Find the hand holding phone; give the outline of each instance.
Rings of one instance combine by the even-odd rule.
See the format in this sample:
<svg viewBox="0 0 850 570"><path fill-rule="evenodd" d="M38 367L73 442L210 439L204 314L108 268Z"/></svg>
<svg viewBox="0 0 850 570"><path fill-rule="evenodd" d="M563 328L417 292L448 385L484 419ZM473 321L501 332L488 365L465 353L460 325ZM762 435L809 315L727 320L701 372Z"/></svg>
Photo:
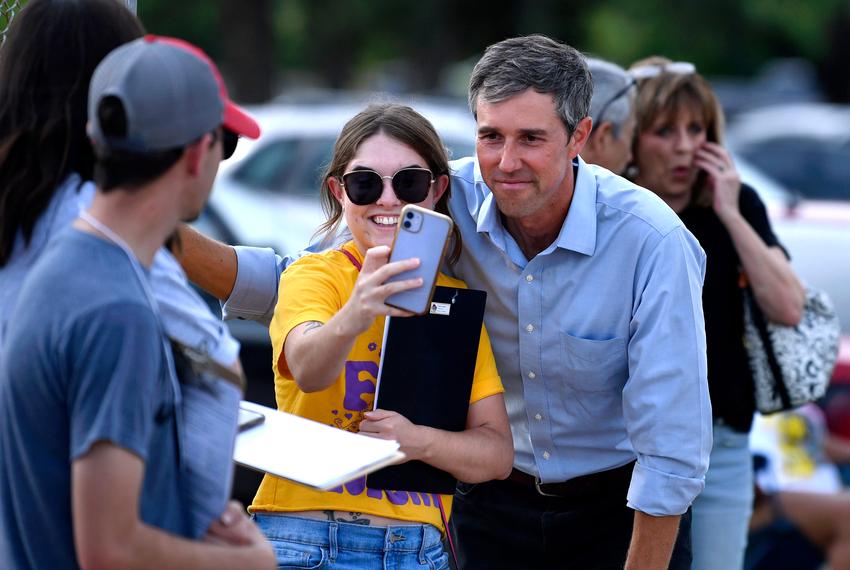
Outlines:
<svg viewBox="0 0 850 570"><path fill-rule="evenodd" d="M424 283L421 287L400 292L389 296L384 302L388 305L422 315L427 312L446 249L453 224L449 217L425 208L409 204L402 209L388 262L393 262L415 257L421 259L418 267L389 278L387 282L406 280L421 277Z"/></svg>

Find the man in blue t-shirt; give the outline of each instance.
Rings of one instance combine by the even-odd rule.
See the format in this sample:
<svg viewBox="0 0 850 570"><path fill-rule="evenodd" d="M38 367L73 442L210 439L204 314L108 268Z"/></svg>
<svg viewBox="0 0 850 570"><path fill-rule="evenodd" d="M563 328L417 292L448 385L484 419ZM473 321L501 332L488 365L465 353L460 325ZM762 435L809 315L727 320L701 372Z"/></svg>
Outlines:
<svg viewBox="0 0 850 570"><path fill-rule="evenodd" d="M101 62L92 78L89 100L89 133L95 149L97 193L89 210L49 246L24 282L0 358L0 559L6 568L140 567L222 568L273 567L275 557L260 531L234 506L211 526L205 541L193 541L187 513L185 480L179 459L178 432L180 419L179 394L170 353L148 282L153 256L181 221L197 216L207 198L228 137L259 135L258 125L230 101L215 66L200 50L179 40L149 36L117 48Z"/></svg>

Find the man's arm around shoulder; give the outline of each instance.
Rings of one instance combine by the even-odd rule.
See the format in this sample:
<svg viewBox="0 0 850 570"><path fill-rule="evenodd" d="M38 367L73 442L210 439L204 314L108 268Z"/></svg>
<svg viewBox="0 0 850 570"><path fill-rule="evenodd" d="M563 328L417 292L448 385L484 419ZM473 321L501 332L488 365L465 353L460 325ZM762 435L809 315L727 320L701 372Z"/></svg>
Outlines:
<svg viewBox="0 0 850 570"><path fill-rule="evenodd" d="M145 568L275 568L275 558L269 543L256 527L248 521L235 521L239 528L239 538L219 533L206 542L192 541L169 533L146 524L139 519L139 501L144 473L144 463L139 457L116 445L103 441L95 444L72 464L72 514L74 541L79 564L84 569L115 568L130 569Z"/></svg>

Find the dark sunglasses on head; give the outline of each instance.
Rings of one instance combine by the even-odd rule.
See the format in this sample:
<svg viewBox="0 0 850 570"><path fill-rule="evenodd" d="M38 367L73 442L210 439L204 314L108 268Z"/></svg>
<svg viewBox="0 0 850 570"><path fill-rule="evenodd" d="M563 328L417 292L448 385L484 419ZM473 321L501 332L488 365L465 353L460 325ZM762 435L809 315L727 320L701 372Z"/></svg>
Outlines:
<svg viewBox="0 0 850 570"><path fill-rule="evenodd" d="M384 179L390 179L392 187L399 200L408 203L418 203L423 201L427 198L431 185L435 180L431 171L423 168L413 167L400 169L391 176L383 176L372 170L355 170L344 174L340 179L350 201L357 205L368 205L377 201L382 196Z"/></svg>
<svg viewBox="0 0 850 570"><path fill-rule="evenodd" d="M634 78L630 77L626 85L603 104L599 112L594 119L593 124L594 129L603 123L603 118L611 105L616 101L627 94L637 84Z"/></svg>

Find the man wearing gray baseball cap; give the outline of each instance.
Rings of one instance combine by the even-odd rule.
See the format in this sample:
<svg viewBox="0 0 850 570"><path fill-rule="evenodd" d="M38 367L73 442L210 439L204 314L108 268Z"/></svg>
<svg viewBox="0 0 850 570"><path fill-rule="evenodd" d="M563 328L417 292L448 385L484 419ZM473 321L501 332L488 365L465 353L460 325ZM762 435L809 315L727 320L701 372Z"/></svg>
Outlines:
<svg viewBox="0 0 850 570"><path fill-rule="evenodd" d="M154 255L181 222L197 216L208 196L220 161L240 136L259 137L257 122L231 102L215 65L197 48L178 39L148 36L116 48L100 63L92 78L89 95L89 132L96 154L95 177L97 191L91 206L62 234L50 242L25 281L13 317L16 324L6 339L0 375L0 408L3 412L3 459L17 464L21 478L0 481L0 492L28 499L13 501L17 512L0 525L0 557L16 568L60 568L89 567L272 568L276 562L270 545L238 506L232 503L201 537L189 519L186 472L181 467L181 388L174 375L172 355L149 284L149 271Z"/></svg>

